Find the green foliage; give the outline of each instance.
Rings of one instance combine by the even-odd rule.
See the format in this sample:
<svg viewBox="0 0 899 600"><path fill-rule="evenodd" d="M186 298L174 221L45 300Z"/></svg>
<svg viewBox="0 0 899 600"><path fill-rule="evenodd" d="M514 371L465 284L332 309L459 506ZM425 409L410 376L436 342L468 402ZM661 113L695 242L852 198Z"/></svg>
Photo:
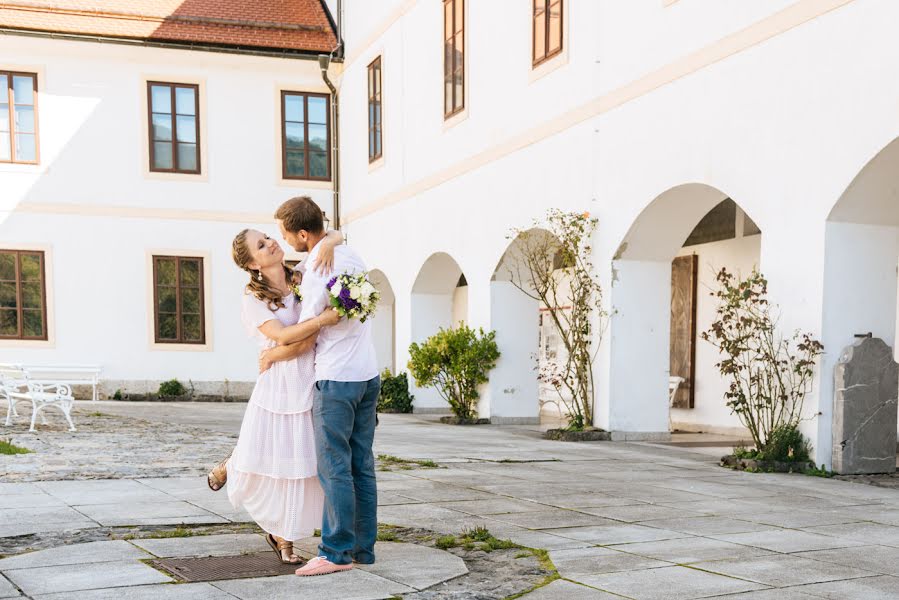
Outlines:
<svg viewBox="0 0 899 600"><path fill-rule="evenodd" d="M711 294L719 300L715 320L708 331L702 332L701 337L719 349L722 359L716 366L723 377L731 381L725 396L727 404L749 431L756 448L763 454L768 453L767 445L775 432L786 427L796 428L801 420L804 399L811 386L816 360L823 352L823 345L809 334L797 331L787 338L778 332L777 321L767 298L767 281L757 270L742 281L723 268L717 275L719 288Z"/></svg>
<svg viewBox="0 0 899 600"><path fill-rule="evenodd" d="M17 446L13 444L9 441L0 440L0 454L4 455L8 455L23 454L32 453L32 451L22 447Z"/></svg>
<svg viewBox="0 0 899 600"><path fill-rule="evenodd" d="M809 462L811 450L809 443L795 425L780 425L769 433L766 446L761 454L764 460L787 462Z"/></svg>
<svg viewBox="0 0 899 600"><path fill-rule="evenodd" d="M146 537L148 539L180 538L189 537L196 535L192 530L179 527L174 529L157 531Z"/></svg>
<svg viewBox="0 0 899 600"><path fill-rule="evenodd" d="M396 466L403 470L410 470L416 467L425 468L440 468L440 465L432 460L426 459L421 460L400 458L392 455L380 454L377 457L382 464L381 470L390 470L389 467Z"/></svg>
<svg viewBox="0 0 899 600"><path fill-rule="evenodd" d="M820 468L814 467L808 469L803 473L807 475L825 478L829 478L833 477L835 473L826 469L826 467L823 463Z"/></svg>
<svg viewBox="0 0 899 600"><path fill-rule="evenodd" d="M454 535L446 535L438 538L435 543L436 547L443 550L447 550L450 548L458 546L458 543Z"/></svg>
<svg viewBox="0 0 899 600"><path fill-rule="evenodd" d="M161 397L178 396L185 395L187 390L181 382L176 379L170 379L172 380L165 381L160 384L157 395Z"/></svg>
<svg viewBox="0 0 899 600"><path fill-rule="evenodd" d="M454 414L461 419L474 419L476 401L479 396L477 387L488 381L488 374L495 366L500 354L495 339L495 331L485 333L481 328L477 332L463 323L452 329L441 329L421 344L413 343L410 347L410 359L408 367L418 386L433 386L449 404Z"/></svg>
<svg viewBox="0 0 899 600"><path fill-rule="evenodd" d="M116 389L112 397L114 400L118 400L119 401L123 400L123 393L121 389Z"/></svg>
<svg viewBox="0 0 899 600"><path fill-rule="evenodd" d="M759 459L759 452L754 449L747 449L745 446L742 445L734 447L732 455L736 458L741 459Z"/></svg>
<svg viewBox="0 0 899 600"><path fill-rule="evenodd" d="M462 531L462 538L471 541L485 542L490 540L493 536L485 526L477 526L472 529L466 529Z"/></svg>
<svg viewBox="0 0 899 600"><path fill-rule="evenodd" d="M377 412L411 413L413 410L413 404L414 396L409 393L409 387L408 378L406 373L398 373L396 376L392 375L389 369L385 369L381 375L381 385L377 408Z"/></svg>

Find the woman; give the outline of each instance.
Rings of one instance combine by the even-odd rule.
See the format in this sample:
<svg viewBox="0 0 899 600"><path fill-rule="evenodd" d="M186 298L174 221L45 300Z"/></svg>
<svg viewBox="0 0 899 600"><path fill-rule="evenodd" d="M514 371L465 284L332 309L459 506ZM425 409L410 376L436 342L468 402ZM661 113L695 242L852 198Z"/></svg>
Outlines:
<svg viewBox="0 0 899 600"><path fill-rule="evenodd" d="M314 379L314 346L318 331L323 327L337 323L340 318L333 309L327 309L315 318L299 324L300 300L297 295L299 275L283 263L284 253L275 240L256 230L243 230L233 240L232 253L235 263L251 275L243 298L242 321L264 355L260 362L260 373L245 412L237 445L231 456L211 471L208 477L209 486L216 492L227 482L229 499L235 508L243 507L267 534L265 538L284 564L296 564L302 560L293 552L293 541L311 536L322 524L323 493L317 478L316 459L311 414ZM333 248L343 240L338 232L329 232L316 269L329 269L333 261ZM299 343L279 345L288 336Z"/></svg>

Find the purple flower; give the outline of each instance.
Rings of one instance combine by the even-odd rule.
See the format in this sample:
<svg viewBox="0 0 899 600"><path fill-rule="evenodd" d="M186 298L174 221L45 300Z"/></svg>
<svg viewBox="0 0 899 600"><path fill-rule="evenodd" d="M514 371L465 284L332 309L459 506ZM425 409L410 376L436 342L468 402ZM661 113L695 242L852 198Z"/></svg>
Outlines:
<svg viewBox="0 0 899 600"><path fill-rule="evenodd" d="M330 279L326 286L326 287L329 291L337 281L338 277L336 276Z"/></svg>

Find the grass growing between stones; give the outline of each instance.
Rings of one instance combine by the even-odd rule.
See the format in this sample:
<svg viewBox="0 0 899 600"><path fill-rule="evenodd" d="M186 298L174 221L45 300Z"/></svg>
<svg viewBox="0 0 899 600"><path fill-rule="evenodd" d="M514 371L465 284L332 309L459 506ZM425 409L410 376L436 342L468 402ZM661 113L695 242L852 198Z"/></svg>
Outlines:
<svg viewBox="0 0 899 600"><path fill-rule="evenodd" d="M25 454L32 453L32 451L26 448L20 447L13 444L8 440L0 440L0 454L5 455Z"/></svg>
<svg viewBox="0 0 899 600"><path fill-rule="evenodd" d="M399 538L396 532L397 527L390 525L379 523L378 525L377 542L395 542L399 540Z"/></svg>
<svg viewBox="0 0 899 600"><path fill-rule="evenodd" d="M383 471L390 471L396 468L402 470L411 470L417 468L441 468L439 464L431 460L426 460L406 459L390 455L380 454L376 457L381 464L378 470Z"/></svg>

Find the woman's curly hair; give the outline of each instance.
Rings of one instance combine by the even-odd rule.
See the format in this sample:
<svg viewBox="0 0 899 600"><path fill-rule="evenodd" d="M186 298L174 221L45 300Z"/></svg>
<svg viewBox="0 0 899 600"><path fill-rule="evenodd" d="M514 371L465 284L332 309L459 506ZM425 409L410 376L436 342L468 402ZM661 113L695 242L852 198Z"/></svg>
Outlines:
<svg viewBox="0 0 899 600"><path fill-rule="evenodd" d="M285 307L280 293L264 275L258 270L252 269L248 266L253 260L245 238L250 229L244 229L235 236L232 245L232 257L236 265L250 274L250 280L246 287L246 292L252 294L258 299L267 303L270 309L275 310ZM283 266L286 278L290 285L298 285L300 281L300 274L285 264Z"/></svg>

